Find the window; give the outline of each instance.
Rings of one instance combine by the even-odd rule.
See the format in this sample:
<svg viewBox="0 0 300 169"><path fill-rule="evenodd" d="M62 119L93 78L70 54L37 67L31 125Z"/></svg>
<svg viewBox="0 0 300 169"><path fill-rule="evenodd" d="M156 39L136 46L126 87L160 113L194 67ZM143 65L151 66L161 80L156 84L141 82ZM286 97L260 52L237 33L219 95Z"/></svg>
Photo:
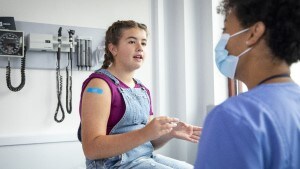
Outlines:
<svg viewBox="0 0 300 169"><path fill-rule="evenodd" d="M243 89L245 88L242 83L241 81L235 80L228 78L228 95L229 97L238 95L240 93L244 91Z"/></svg>

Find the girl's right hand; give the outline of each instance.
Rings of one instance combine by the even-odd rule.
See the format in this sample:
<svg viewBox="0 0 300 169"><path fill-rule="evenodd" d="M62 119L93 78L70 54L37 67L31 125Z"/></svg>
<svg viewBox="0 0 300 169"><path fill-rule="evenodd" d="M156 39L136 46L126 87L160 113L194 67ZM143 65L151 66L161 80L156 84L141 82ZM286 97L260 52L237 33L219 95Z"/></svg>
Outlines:
<svg viewBox="0 0 300 169"><path fill-rule="evenodd" d="M176 128L178 121L179 123L179 119L175 118L173 118L165 116L159 116L161 117L156 117L151 120L143 129L145 131L143 131L149 139L150 140L154 140L159 138L162 136L170 133L175 126Z"/></svg>

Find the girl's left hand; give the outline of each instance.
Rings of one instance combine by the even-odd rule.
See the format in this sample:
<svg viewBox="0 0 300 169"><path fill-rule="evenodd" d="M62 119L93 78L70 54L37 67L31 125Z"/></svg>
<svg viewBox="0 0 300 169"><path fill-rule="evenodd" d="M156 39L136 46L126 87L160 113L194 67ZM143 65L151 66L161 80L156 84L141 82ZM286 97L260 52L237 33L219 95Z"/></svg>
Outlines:
<svg viewBox="0 0 300 169"><path fill-rule="evenodd" d="M202 129L202 127L195 126L188 124L185 123L180 121L181 122L178 122L176 127L173 128L170 134L174 137L180 139L190 141L196 143L197 143L200 137Z"/></svg>

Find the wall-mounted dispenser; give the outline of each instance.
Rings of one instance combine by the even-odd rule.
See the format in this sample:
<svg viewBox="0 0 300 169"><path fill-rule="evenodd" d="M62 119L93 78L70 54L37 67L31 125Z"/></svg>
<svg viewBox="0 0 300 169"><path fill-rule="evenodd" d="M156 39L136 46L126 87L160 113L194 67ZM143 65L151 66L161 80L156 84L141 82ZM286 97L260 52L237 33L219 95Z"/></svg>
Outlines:
<svg viewBox="0 0 300 169"><path fill-rule="evenodd" d="M92 66L92 60L93 56L92 55L92 37L84 36L78 36L77 39L77 64L78 70L90 70Z"/></svg>
<svg viewBox="0 0 300 169"><path fill-rule="evenodd" d="M57 52L58 50L59 41L58 40L58 36L50 34L44 34L30 33L27 38L28 50L33 51L40 51ZM74 46L78 45L77 44L74 40L71 42L69 41L69 37L65 36L61 36L60 51L63 52L70 52L71 43Z"/></svg>

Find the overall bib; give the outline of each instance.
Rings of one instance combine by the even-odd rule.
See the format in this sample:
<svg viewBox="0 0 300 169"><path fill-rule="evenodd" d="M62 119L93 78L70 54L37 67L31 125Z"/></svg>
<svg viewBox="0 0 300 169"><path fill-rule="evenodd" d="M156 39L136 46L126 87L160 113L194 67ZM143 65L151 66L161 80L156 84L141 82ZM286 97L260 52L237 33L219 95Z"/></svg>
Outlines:
<svg viewBox="0 0 300 169"><path fill-rule="evenodd" d="M96 73L102 73L108 76L114 83L117 87L123 98L125 103L126 109L124 114L120 121L113 127L109 134L109 135L118 134L124 133L143 128L147 123L149 117L150 111L150 99L148 95L147 91L139 81L135 80L137 84L141 86L140 88L121 88L119 80L115 78L112 74L105 69L99 69ZM86 162L87 169L96 169L133 168L145 168L161 169L166 168L170 169L174 167L161 166L157 161L162 161L163 164L177 165L178 162L187 164L187 163L175 160L167 157L161 156L157 156L153 155L154 149L150 141L149 141L131 150L120 155L109 158L96 160L91 160L87 159Z"/></svg>

